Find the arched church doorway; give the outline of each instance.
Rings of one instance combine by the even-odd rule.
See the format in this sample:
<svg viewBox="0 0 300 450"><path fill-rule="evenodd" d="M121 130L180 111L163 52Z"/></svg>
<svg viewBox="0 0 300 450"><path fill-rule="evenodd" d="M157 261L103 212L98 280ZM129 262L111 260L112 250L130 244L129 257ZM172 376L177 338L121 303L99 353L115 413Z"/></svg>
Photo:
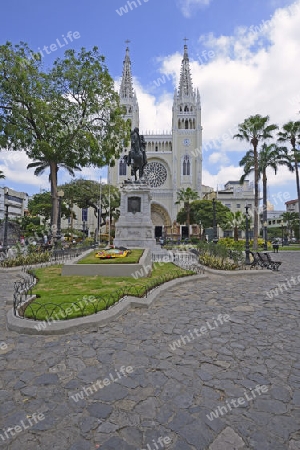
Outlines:
<svg viewBox="0 0 300 450"><path fill-rule="evenodd" d="M152 222L155 228L155 238L158 239L167 235L171 226L171 220L169 215L167 211L163 206L156 203L152 203L151 206L151 216Z"/></svg>

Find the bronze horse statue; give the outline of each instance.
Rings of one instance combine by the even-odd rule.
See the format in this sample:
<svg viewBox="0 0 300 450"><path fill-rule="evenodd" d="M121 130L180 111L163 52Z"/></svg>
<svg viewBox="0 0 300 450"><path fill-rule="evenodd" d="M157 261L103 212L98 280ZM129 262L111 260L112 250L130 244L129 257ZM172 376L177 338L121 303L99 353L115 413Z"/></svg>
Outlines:
<svg viewBox="0 0 300 450"><path fill-rule="evenodd" d="M144 174L144 168L147 163L146 150L145 152L146 144L144 137L139 135L139 129L135 128L131 133L131 148L128 155L125 158L128 166L131 166L131 176L135 176L135 181L137 181L137 170L139 173L139 180L141 180Z"/></svg>

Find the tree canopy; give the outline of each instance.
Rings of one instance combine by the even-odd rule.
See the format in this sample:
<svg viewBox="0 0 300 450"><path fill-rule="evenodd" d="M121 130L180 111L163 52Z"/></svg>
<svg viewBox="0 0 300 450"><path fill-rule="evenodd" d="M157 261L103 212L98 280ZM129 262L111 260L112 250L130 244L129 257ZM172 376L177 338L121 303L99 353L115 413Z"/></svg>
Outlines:
<svg viewBox="0 0 300 450"><path fill-rule="evenodd" d="M213 202L210 200L194 200L190 205L190 224L199 224L201 220L201 225L203 229L209 228L213 226ZM225 206L220 202L216 200L216 220L218 225L223 229L227 221L227 215L231 210ZM182 224L186 222L187 218L187 212L185 208L184 208L179 211L177 217L177 221Z"/></svg>
<svg viewBox="0 0 300 450"><path fill-rule="evenodd" d="M58 198L57 193L57 173L59 165L64 165L72 169L93 165L99 167L109 164L127 143L129 132L128 125L123 118L124 111L120 104L119 97L114 88L114 82L105 64L104 56L100 55L96 46L91 50L82 49L77 52L72 49L66 51L63 59L56 59L51 70L43 71L41 58L37 55L23 42L14 46L9 42L0 47L0 147L12 150L24 150L29 158L47 165L50 171L51 191L53 206L52 224L57 224Z"/></svg>

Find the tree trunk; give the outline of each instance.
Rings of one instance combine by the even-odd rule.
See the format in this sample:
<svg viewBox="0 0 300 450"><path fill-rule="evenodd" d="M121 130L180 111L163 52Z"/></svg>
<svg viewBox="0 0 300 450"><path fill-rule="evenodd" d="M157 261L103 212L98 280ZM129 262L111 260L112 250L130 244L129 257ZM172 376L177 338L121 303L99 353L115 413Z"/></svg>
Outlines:
<svg viewBox="0 0 300 450"><path fill-rule="evenodd" d="M257 251L258 247L258 218L259 196L259 178L258 161L257 142L255 142L254 144L253 142L254 152L254 193L255 197L254 202L254 228L253 245L253 249Z"/></svg>
<svg viewBox="0 0 300 450"><path fill-rule="evenodd" d="M54 162L50 162L50 179L51 187L52 207L51 228L51 233L52 239L56 239L57 232L58 214L58 205L57 184L57 174L58 168L56 163Z"/></svg>
<svg viewBox="0 0 300 450"><path fill-rule="evenodd" d="M238 235L238 227L236 224L234 227L234 241L238 241L239 240Z"/></svg>
<svg viewBox="0 0 300 450"><path fill-rule="evenodd" d="M266 243L267 241L267 227L268 226L264 227L264 223L267 223L267 182L266 169L264 169L263 172L262 176L263 186L263 228L265 235L263 235L265 240Z"/></svg>
<svg viewBox="0 0 300 450"><path fill-rule="evenodd" d="M295 147L293 148L294 152L295 165L296 179L297 192L298 200L298 205L299 219L300 217L300 191L299 178L298 159L298 155ZM300 238L300 219L298 222L299 236L299 240Z"/></svg>

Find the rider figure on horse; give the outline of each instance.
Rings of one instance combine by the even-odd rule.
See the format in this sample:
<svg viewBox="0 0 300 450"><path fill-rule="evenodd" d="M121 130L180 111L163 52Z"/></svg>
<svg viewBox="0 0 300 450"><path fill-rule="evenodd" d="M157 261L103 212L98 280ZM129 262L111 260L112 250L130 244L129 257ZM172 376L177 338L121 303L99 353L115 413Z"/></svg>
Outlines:
<svg viewBox="0 0 300 450"><path fill-rule="evenodd" d="M137 181L137 169L139 172L139 180L141 180L143 176L144 172L144 168L147 163L146 148L146 142L143 135L139 136L139 128L136 127L131 133L131 148L129 154L126 158L128 167L131 165L131 175L135 177L135 181Z"/></svg>

